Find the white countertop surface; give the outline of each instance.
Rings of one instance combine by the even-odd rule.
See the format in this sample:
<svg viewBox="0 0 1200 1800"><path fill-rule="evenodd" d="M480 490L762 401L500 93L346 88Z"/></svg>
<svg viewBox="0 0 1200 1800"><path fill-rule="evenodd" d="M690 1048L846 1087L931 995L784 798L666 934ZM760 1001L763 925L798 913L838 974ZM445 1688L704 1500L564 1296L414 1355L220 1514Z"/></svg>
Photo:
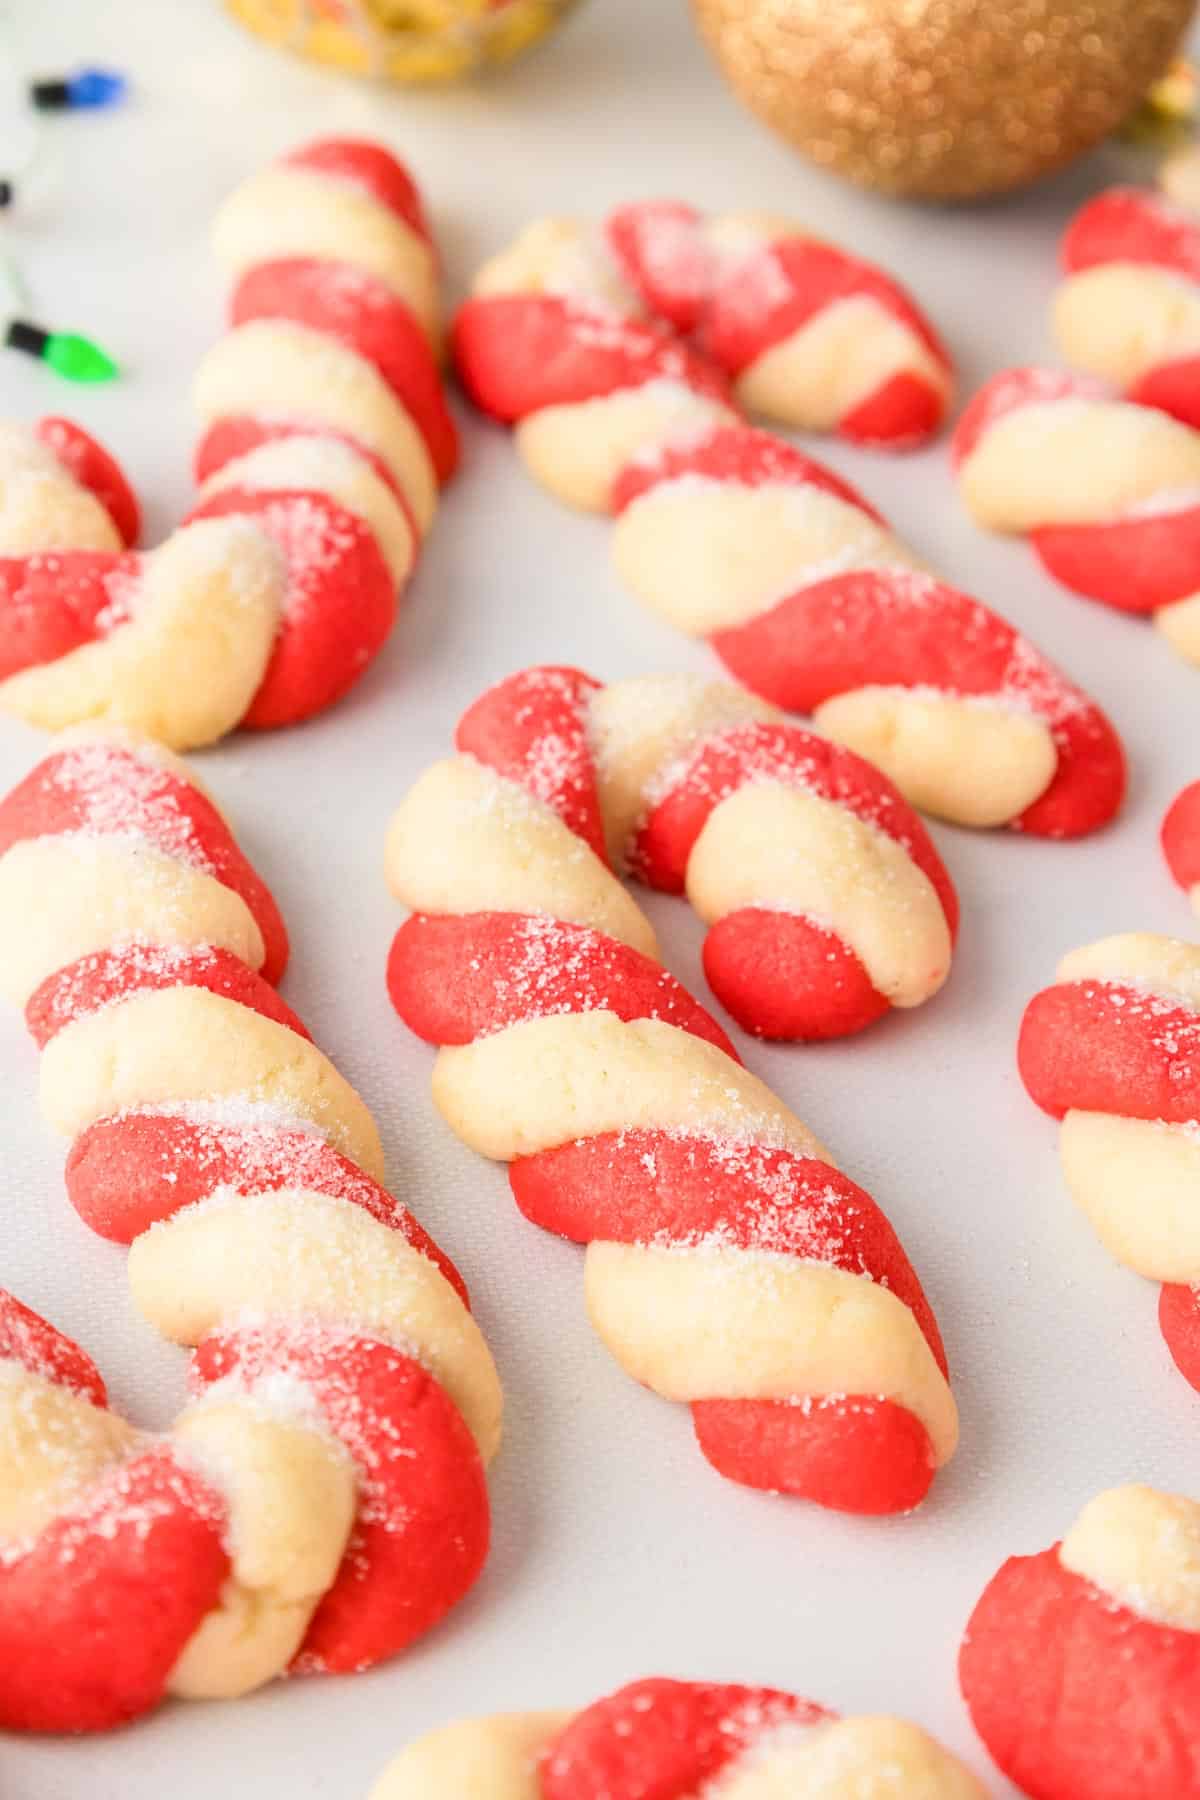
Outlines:
<svg viewBox="0 0 1200 1800"><path fill-rule="evenodd" d="M955 1654L969 1608L1004 1556L1047 1546L1095 1490L1135 1478L1200 1495L1200 1401L1173 1371L1156 1327L1156 1289L1113 1265L1066 1199L1052 1126L1023 1095L1013 1057L1020 1010L1067 947L1127 927L1189 934L1192 917L1159 858L1157 824L1179 786L1200 773L1199 680L1152 630L1057 590L1022 544L984 541L958 508L944 446L901 460L817 447L876 500L937 568L1011 617L1109 709L1131 752L1131 793L1121 822L1097 838L1070 845L934 828L964 903L961 946L950 985L932 1005L834 1047L744 1047L748 1058L877 1197L898 1229L936 1307L951 1358L963 1423L962 1450L916 1517L864 1522L744 1491L719 1479L695 1450L688 1413L635 1388L592 1337L582 1308L580 1252L539 1233L516 1214L502 1170L473 1158L437 1119L427 1095L431 1055L393 1017L383 986L384 955L398 918L379 873L385 821L409 782L447 747L458 712L491 680L534 661L572 661L604 678L677 667L719 673L714 659L641 611L608 568L605 525L569 515L527 482L501 432L469 423L465 457L390 645L348 702L300 731L232 741L197 760L285 910L294 943L285 994L380 1118L394 1186L462 1267L508 1390L508 1436L493 1476L494 1550L483 1581L446 1624L405 1657L365 1677L283 1684L235 1705L173 1705L126 1731L90 1741L0 1741L3 1800L186 1800L226 1793L360 1800L385 1760L410 1737L462 1713L583 1704L633 1676L655 1673L776 1683L848 1711L899 1711L930 1727L1002 1792L956 1695ZM532 216L653 193L792 213L909 281L950 341L966 392L1001 365L1051 357L1046 325L1058 230L1083 195L1139 161L1116 147L1021 200L956 212L903 208L843 189L770 138L726 93L691 32L683 1L590 0L558 39L500 80L472 90L372 93L289 61L246 38L205 0L25 0L11 37L32 70L97 59L129 69L136 96L121 112L48 121L56 178L10 232L44 322L91 333L127 368L111 389L71 390L20 357L0 360L3 413L70 412L114 446L145 495L152 541L188 503L190 371L221 322L222 281L205 248L208 220L224 192L274 154L317 133L369 132L410 161L428 197L456 295L475 264ZM165 1423L178 1404L182 1360L131 1313L121 1251L87 1234L62 1194L61 1149L36 1116L35 1053L17 1015L0 1016L0 1279L97 1356L117 1404L145 1423ZM700 995L699 926L679 901L651 903L668 961ZM34 732L0 719L0 789L22 776L45 747Z"/></svg>

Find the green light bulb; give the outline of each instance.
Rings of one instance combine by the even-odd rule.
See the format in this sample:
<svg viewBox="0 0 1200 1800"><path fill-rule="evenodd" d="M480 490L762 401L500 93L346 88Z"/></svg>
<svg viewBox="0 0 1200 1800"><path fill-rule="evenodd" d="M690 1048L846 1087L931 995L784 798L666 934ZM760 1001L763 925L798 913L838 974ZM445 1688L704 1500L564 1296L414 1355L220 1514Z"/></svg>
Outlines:
<svg viewBox="0 0 1200 1800"><path fill-rule="evenodd" d="M114 379L118 374L118 368L102 349L83 336L70 333L53 333L48 336L42 354L42 359L59 374L69 380L83 384L92 384Z"/></svg>

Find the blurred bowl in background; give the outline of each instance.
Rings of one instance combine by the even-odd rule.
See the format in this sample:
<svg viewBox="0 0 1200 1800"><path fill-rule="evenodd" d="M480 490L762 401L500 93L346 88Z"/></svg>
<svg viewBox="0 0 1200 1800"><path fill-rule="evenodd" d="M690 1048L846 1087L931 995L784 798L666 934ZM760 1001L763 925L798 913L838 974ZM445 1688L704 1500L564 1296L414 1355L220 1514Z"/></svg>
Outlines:
<svg viewBox="0 0 1200 1800"><path fill-rule="evenodd" d="M224 0L230 13L257 35L279 47L358 76L403 83L442 82L463 78L507 62L522 53L554 30L578 0Z"/></svg>

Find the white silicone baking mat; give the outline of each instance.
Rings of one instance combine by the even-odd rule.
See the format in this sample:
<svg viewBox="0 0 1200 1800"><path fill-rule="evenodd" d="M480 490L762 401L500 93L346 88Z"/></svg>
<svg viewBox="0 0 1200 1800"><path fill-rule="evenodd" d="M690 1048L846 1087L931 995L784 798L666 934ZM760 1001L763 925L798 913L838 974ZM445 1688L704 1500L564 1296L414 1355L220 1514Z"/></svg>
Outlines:
<svg viewBox="0 0 1200 1800"><path fill-rule="evenodd" d="M605 525L569 515L526 482L501 432L469 422L464 470L447 499L391 644L349 701L301 731L234 740L199 761L286 912L294 946L284 992L380 1118L394 1186L462 1267L508 1391L507 1439L493 1476L494 1554L472 1598L411 1654L364 1678L285 1684L233 1705L173 1705L128 1730L90 1741L0 1741L3 1800L206 1800L214 1793L358 1798L407 1738L464 1712L581 1704L635 1675L661 1673L778 1683L847 1710L894 1710L922 1721L1007 1794L975 1740L955 1688L955 1652L970 1605L1003 1557L1051 1543L1090 1493L1133 1477L1200 1494L1200 1401L1172 1370L1155 1324L1156 1289L1114 1266L1067 1203L1051 1125L1024 1096L1013 1063L1019 1013L1066 947L1121 928L1189 933L1191 914L1160 863L1156 828L1169 798L1200 770L1199 681L1154 632L1057 590L1022 545L984 541L958 509L944 446L897 461L826 445L818 452L868 491L933 564L1016 620L1112 712L1132 755L1130 801L1116 828L1075 845L935 830L964 902L961 946L949 987L935 1003L833 1048L742 1048L891 1215L934 1302L949 1348L963 1423L962 1451L915 1518L860 1522L738 1489L715 1476L695 1449L688 1414L636 1389L590 1335L581 1303L581 1256L520 1219L500 1168L475 1160L435 1117L428 1096L429 1054L392 1016L382 982L387 944L398 919L379 872L388 813L486 683L531 661L570 660L604 678L682 667L717 674L716 661L643 613L609 572ZM124 111L50 121L55 185L14 241L45 320L92 333L127 366L119 386L73 391L12 355L0 362L2 413L69 410L115 446L146 497L152 538L187 504L191 368L220 327L223 283L205 247L209 216L230 186L280 150L322 131L376 134L411 162L430 201L452 289L529 217L652 193L785 212L882 262L912 284L950 340L966 391L999 366L1050 355L1045 320L1061 223L1086 192L1139 164L1116 147L1032 195L966 212L899 208L819 177L734 105L693 36L683 0L590 0L557 40L501 80L477 89L375 95L291 62L246 38L206 0L22 0L9 34L33 70L98 59L130 70L136 94ZM166 1422L177 1404L181 1360L132 1315L120 1251L88 1234L63 1198L60 1147L37 1120L34 1051L15 1014L0 1016L0 1280L84 1343L104 1367L115 1403L145 1422ZM651 906L671 966L703 996L696 921L671 901ZM0 788L22 776L44 747L33 731L0 720Z"/></svg>

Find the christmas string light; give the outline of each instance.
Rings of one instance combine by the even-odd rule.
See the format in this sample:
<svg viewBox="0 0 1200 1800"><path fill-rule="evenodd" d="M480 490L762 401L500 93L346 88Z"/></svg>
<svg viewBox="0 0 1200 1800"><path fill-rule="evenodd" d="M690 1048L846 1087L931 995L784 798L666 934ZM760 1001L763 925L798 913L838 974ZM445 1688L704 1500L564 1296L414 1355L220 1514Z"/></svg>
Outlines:
<svg viewBox="0 0 1200 1800"><path fill-rule="evenodd" d="M97 67L84 67L62 77L32 81L27 91L32 105L39 111L82 110L98 110L120 103L127 91L127 80L120 72Z"/></svg>

